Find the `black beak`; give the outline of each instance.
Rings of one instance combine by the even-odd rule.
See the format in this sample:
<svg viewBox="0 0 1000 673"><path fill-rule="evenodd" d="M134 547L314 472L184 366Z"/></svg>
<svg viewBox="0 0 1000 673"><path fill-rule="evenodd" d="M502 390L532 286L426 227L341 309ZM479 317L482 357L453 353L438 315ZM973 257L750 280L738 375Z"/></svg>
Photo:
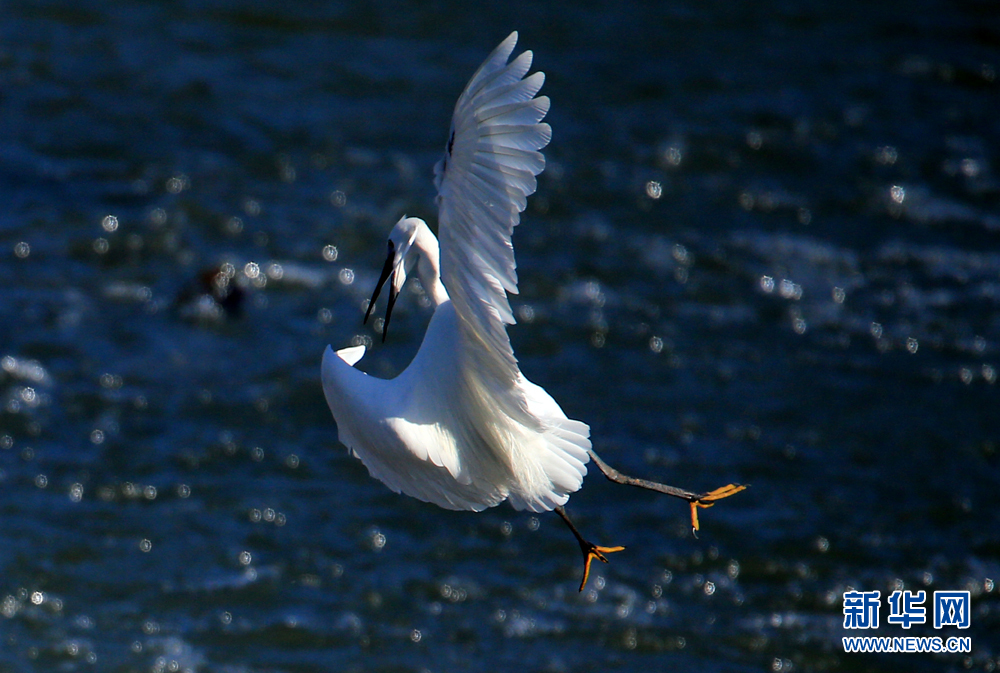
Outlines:
<svg viewBox="0 0 1000 673"><path fill-rule="evenodd" d="M395 271L392 272L392 281L390 281L390 286L384 322L383 324L382 337L381 341L384 343L387 335L388 327L391 313L397 298L398 294L395 288L394 279Z"/></svg>
<svg viewBox="0 0 1000 673"><path fill-rule="evenodd" d="M363 323L366 324L381 290L383 286L394 274L394 264L395 254L393 241L388 241L388 254L379 280L372 296L364 318ZM382 341L384 343L391 313L397 294L394 288L394 283L390 282L390 287L386 315L383 326Z"/></svg>

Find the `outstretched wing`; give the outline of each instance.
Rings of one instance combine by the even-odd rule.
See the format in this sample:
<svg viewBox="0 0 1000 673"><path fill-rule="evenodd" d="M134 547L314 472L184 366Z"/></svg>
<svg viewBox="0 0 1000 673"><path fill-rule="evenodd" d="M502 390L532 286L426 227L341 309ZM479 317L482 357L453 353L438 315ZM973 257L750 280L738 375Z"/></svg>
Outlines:
<svg viewBox="0 0 1000 673"><path fill-rule="evenodd" d="M494 391L512 389L520 375L505 327L515 321L506 295L517 292L517 280L511 236L526 205L527 197L536 190L536 176L544 170L545 160L540 151L551 139L551 127L541 121L549 110L549 98L536 96L545 79L541 71L525 77L533 58L528 50L507 63L518 38L515 31L495 49L472 77L455 106L446 154L435 168L435 183L438 189L441 276L456 311L469 363L483 384Z"/></svg>

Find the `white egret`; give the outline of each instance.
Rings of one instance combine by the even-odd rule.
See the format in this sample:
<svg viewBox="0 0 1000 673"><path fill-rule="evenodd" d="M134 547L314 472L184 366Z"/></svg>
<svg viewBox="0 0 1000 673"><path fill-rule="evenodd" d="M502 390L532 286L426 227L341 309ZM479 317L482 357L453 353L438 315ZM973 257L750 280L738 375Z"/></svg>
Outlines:
<svg viewBox="0 0 1000 673"><path fill-rule="evenodd" d="M422 219L403 216L390 231L386 261L365 316L366 321L385 282L390 284L382 337L384 342L394 304L408 276L415 273L435 310L413 361L393 380L372 377L354 367L364 354L364 346L325 351L322 364L323 392L337 424L340 441L391 489L448 509L481 511L507 500L516 510L557 511L575 535L584 557L583 590L592 560L624 547L601 547L586 541L561 508L581 486L591 457L608 479L681 497L690 503L693 528L698 530L697 510L745 488L734 484L702 494L622 475L602 461L592 448L587 424L569 418L545 390L526 379L519 369L505 327L515 322L507 296L518 291L511 235L545 165L541 150L550 140L551 128L541 121L549 110L549 98L536 95L545 80L541 71L526 77L533 57L529 50L507 63L517 40L516 31L501 43L474 74L456 104L445 154L435 167L440 243Z"/></svg>

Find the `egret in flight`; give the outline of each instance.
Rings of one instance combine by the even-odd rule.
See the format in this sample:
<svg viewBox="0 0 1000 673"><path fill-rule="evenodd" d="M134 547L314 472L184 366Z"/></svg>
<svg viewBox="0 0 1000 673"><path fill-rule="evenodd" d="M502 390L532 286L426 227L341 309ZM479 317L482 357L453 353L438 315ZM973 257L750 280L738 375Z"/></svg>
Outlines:
<svg viewBox="0 0 1000 673"><path fill-rule="evenodd" d="M353 367L366 352L363 345L323 353L321 384L338 427L339 439L380 480L391 489L447 509L480 511L507 501L516 509L537 512L554 510L573 532L584 558L583 591L593 558L607 562L605 555L625 548L593 545L580 534L562 507L581 486L590 458L610 480L661 492L690 502L693 530L698 530L697 510L746 488L733 484L702 494L624 475L607 465L593 450L588 424L570 418L544 389L526 379L519 369L506 329L515 322L507 296L518 291L511 235L546 163L540 151L551 139L551 127L542 121L551 105L548 97L536 95L545 80L542 71L526 76L533 56L528 50L508 62L518 37L515 31L500 44L474 74L456 104L444 155L435 167L440 241L422 219L403 216L389 233L386 261L365 315L366 322L385 283L389 286L382 340L386 336L393 306L408 276L415 274L435 309L413 361L395 379L378 379Z"/></svg>

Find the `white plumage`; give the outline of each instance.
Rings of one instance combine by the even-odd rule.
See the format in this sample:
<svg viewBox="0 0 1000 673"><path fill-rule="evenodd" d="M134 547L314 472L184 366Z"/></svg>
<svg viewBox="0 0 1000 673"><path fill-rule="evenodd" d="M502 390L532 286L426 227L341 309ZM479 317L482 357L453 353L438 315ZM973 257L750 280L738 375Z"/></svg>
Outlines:
<svg viewBox="0 0 1000 673"><path fill-rule="evenodd" d="M435 309L420 348L410 365L397 377L388 381L367 375L353 366L365 354L362 346L324 353L322 368L323 391L338 426L340 440L390 489L451 509L480 511L507 500L517 509L546 512L563 504L582 485L591 446L588 425L568 418L551 396L520 373L505 327L515 322L506 295L518 292L511 235L546 163L539 150L548 144L552 131L542 120L550 107L548 97L535 97L545 79L539 71L525 78L533 57L529 50L507 63L518 36L512 32L477 70L456 103L445 155L434 169L438 196L440 244L423 220L403 217L389 236L389 256L372 304L386 279L391 277L386 329L391 307L408 274L416 272Z"/></svg>
<svg viewBox="0 0 1000 673"><path fill-rule="evenodd" d="M592 449L587 424L568 418L551 396L520 373L505 327L515 322L507 297L518 289L511 235L546 163L540 151L551 139L551 128L542 121L549 109L548 97L536 96L545 79L540 71L526 77L533 57L529 50L507 63L518 37L512 32L478 69L457 101L444 156L434 168L438 194L440 243L422 219L403 217L389 233L387 260L365 316L366 321L385 282L390 282L384 330L388 329L392 308L408 274L416 273L435 309L416 357L400 375L390 381L372 377L353 367L365 353L364 346L324 352L322 367L323 392L339 428L339 438L388 488L449 509L479 511L507 500L516 510L556 511L576 538L585 562L581 590L587 583L591 561L625 548L596 546L582 537L561 506L581 487L591 457L609 480L678 497L690 503L693 530L699 530L697 511L746 488L735 483L703 494L625 475L607 465Z"/></svg>

